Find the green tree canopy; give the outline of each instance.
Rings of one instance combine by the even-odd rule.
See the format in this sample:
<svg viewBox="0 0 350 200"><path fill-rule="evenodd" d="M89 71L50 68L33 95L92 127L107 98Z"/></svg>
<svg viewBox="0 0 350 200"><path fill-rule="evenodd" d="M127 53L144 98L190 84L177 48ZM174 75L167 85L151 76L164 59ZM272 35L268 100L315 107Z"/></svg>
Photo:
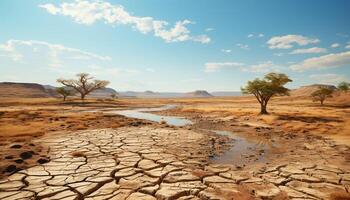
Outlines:
<svg viewBox="0 0 350 200"><path fill-rule="evenodd" d="M345 92L349 91L350 87L350 83L344 81L340 83L337 85L337 87L338 89Z"/></svg>
<svg viewBox="0 0 350 200"><path fill-rule="evenodd" d="M68 96L71 96L75 94L75 92L67 88L63 87L58 87L57 89L56 87L56 92L62 96L63 97L63 101L65 101Z"/></svg>
<svg viewBox="0 0 350 200"><path fill-rule="evenodd" d="M311 95L312 99L314 100L312 101L320 101L321 105L323 105L326 98L331 97L332 97L332 95L334 91L334 90L328 87L319 87L318 90L314 91Z"/></svg>
<svg viewBox="0 0 350 200"><path fill-rule="evenodd" d="M261 109L260 114L268 114L267 109L267 105L270 99L274 96L281 95L279 96L285 95L289 95L289 89L284 87L285 84L292 81L286 74L280 73L270 73L266 75L265 75L263 79L258 78L252 81L248 81L247 85L241 89L244 94L253 94L261 105Z"/></svg>

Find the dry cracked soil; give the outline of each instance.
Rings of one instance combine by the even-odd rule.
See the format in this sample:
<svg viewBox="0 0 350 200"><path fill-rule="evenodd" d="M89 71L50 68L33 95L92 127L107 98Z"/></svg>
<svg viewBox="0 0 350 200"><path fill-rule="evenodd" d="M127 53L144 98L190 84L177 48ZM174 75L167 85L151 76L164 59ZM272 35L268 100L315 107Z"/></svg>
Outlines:
<svg viewBox="0 0 350 200"><path fill-rule="evenodd" d="M327 158L316 160L309 160L273 163L254 169L237 168L231 165L215 164L209 162L212 153L209 148L211 141L211 136L190 130L144 126L140 127L124 127L116 129L103 129L79 131L67 133L46 135L37 140L49 149L50 162L19 171L0 181L0 200L21 199L113 199L122 200L143 199L147 200L160 199L260 199L330 199L333 192L346 193L350 191L350 171L348 166L339 167L327 162Z"/></svg>

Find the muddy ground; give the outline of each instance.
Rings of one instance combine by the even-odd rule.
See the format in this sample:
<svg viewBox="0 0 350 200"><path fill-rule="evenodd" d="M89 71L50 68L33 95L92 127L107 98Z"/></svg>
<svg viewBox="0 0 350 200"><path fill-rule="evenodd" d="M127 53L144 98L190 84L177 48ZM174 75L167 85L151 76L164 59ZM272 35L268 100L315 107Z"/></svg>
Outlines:
<svg viewBox="0 0 350 200"><path fill-rule="evenodd" d="M268 116L256 115L257 107L251 99L176 99L174 100L122 100L101 102L93 101L80 105L74 101L69 104L59 104L53 101L36 103L12 102L8 104L2 103L0 120L2 180L0 182L0 199L33 198L64 199L349 199L350 181L350 152L346 123L348 119L349 109L343 106L329 107L320 107L301 101L293 103L300 105L293 110L286 106L286 100L275 101L271 107L272 114ZM182 127L177 127L141 120L130 119L119 115L106 114L102 112L84 112L99 109L125 109L139 107L159 106L163 104L178 104L179 108L158 112L164 115L183 116L192 120L195 124ZM233 138L214 134L211 130L223 130L230 131L258 145L239 158L218 159L240 142Z"/></svg>

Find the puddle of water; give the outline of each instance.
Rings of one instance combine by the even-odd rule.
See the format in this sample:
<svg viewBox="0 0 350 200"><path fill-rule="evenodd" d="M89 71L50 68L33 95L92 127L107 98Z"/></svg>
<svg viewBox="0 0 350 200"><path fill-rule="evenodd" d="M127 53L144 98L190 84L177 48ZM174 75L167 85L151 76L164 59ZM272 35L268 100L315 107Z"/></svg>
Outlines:
<svg viewBox="0 0 350 200"><path fill-rule="evenodd" d="M269 145L265 142L261 140L254 140L244 137L238 135L228 131L208 130L220 135L227 136L234 140L232 147L223 154L219 156L213 158L210 160L214 163L223 164L236 164L238 165L245 164L249 161L250 162L262 162L266 161L265 153L270 149L271 145ZM176 107L176 105L166 105L161 107L151 108L143 108L131 110L118 110L102 111L105 113L109 113L122 115L127 117L148 120L158 122L165 121L168 125L181 126L192 124L192 121L189 120L182 117L169 116L165 116L154 114L148 112L161 111L171 109ZM263 151L260 153L259 151Z"/></svg>
<svg viewBox="0 0 350 200"><path fill-rule="evenodd" d="M181 117L167 116L163 116L155 114L149 113L147 112L160 111L171 109L176 107L176 105L165 105L165 106L154 108L146 108L130 110L109 111L105 112L110 113L122 115L127 117L141 119L153 121L158 122L165 121L168 125L181 126L192 124L192 121L189 120Z"/></svg>
<svg viewBox="0 0 350 200"><path fill-rule="evenodd" d="M228 131L218 131L216 130L212 132L214 132L217 134L230 137L230 138L234 139L233 146L229 149L223 154L219 156L213 158L210 160L214 163L223 164L236 164L240 165L245 163L249 161L252 162L262 162L266 161L265 153L269 150L269 146L265 143L261 141L257 141L249 140L248 139ZM257 157L253 157L253 155L257 155ZM261 149L263 152L259 152Z"/></svg>

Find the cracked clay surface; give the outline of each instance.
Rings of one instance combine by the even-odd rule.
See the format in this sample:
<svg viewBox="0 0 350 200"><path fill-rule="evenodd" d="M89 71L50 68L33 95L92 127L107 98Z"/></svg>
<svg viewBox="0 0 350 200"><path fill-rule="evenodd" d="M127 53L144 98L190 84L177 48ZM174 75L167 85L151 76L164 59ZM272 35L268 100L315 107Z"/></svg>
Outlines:
<svg viewBox="0 0 350 200"><path fill-rule="evenodd" d="M125 127L114 130L110 129L92 130L45 136L39 140L49 148L50 162L23 170L19 171L4 179L0 180L0 199L4 200L17 199L105 199L126 200L141 199L147 200L162 199L235 199L244 190L252 198L263 199L270 199L282 193L286 195L291 199L328 199L331 192L337 191L350 192L350 169L317 162L292 162L285 164L276 164L254 170L238 169L231 166L207 163L211 154L209 149L210 139L207 135L188 130L177 130L144 126L145 127Z"/></svg>

